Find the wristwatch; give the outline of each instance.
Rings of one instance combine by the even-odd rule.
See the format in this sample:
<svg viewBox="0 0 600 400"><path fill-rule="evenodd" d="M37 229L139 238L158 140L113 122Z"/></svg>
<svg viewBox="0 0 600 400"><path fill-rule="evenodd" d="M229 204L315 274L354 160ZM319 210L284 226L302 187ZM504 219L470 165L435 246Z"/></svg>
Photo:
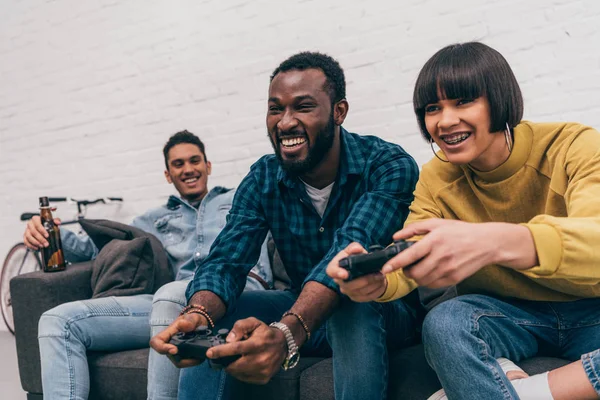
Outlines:
<svg viewBox="0 0 600 400"><path fill-rule="evenodd" d="M268 326L278 329L283 332L287 343L287 355L282 364L282 368L285 372L289 369L293 368L298 364L300 357L298 347L288 326L283 323L279 322L273 322Z"/></svg>

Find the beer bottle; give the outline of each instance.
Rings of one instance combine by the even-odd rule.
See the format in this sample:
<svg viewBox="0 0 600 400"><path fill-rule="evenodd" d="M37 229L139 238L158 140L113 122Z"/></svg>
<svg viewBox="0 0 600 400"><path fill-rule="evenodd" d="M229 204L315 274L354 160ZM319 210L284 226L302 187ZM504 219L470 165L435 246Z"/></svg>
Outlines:
<svg viewBox="0 0 600 400"><path fill-rule="evenodd" d="M47 239L49 246L42 248L42 259L44 272L52 272L65 270L66 266L63 253L60 235L59 228L54 222L49 202L48 197L40 197L39 200L41 221L49 236Z"/></svg>

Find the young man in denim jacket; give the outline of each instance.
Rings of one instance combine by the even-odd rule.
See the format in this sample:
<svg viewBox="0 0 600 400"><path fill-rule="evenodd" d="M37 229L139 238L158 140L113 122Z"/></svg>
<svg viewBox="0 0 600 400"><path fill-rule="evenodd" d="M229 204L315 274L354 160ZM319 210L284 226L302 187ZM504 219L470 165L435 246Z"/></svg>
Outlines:
<svg viewBox="0 0 600 400"><path fill-rule="evenodd" d="M166 165L165 178L174 185L181 197L171 196L165 205L151 210L133 220L132 225L156 236L164 246L177 281L159 288L153 299L152 294L120 297L99 298L63 304L44 313L39 322L39 339L42 369L42 381L44 396L50 399L86 399L89 393L89 374L86 354L87 350L116 351L146 347L151 336L150 319L161 330L172 321L167 318L172 309L181 309L185 304L185 297L177 303L171 294L178 284L185 287L192 277L197 264L208 254L210 247L225 224L235 191L221 187L208 190L207 181L211 171L211 163L206 160L204 145L199 138L185 130L170 137L163 150ZM179 371L164 357L150 356L149 375L160 379L149 379L149 392L154 393L158 384L162 390L177 390ZM61 235L66 259L74 263L96 258L98 250L89 237L62 230ZM272 285L272 277L265 241L259 261L246 281L245 290L259 290ZM30 221L24 235L24 241L32 250L48 245L38 216Z"/></svg>

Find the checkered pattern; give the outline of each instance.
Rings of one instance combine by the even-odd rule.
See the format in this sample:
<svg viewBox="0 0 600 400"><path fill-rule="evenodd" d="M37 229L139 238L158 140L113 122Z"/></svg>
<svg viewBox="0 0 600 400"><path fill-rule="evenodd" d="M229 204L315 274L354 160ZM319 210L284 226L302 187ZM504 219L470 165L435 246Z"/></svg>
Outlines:
<svg viewBox="0 0 600 400"><path fill-rule="evenodd" d="M307 281L315 281L337 291L338 287L325 273L326 266L333 257L350 243L356 241L367 247L374 244L386 245L390 243L392 234L401 227L408 213L408 208L413 198L412 193L418 177L418 168L414 160L401 147L372 136L362 136L342 130L340 170L323 217L315 210L302 182L286 174L280 167L275 155L264 156L253 165L237 190L225 227L214 243L208 256L196 271L194 279L187 288L188 300L196 291L205 290L214 292L230 307L242 292L246 276L258 258L262 241L270 230L292 284L292 290L299 290Z"/></svg>

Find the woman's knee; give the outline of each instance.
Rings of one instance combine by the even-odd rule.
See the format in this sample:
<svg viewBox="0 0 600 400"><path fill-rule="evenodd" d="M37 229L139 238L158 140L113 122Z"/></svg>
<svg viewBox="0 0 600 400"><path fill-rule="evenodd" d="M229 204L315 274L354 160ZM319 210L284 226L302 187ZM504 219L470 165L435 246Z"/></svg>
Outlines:
<svg viewBox="0 0 600 400"><path fill-rule="evenodd" d="M471 318L475 311L475 307L470 302L466 302L459 298L455 298L444 302L433 308L427 315L423 323L422 333L424 346L428 348L435 346L447 347L453 340L470 331Z"/></svg>

